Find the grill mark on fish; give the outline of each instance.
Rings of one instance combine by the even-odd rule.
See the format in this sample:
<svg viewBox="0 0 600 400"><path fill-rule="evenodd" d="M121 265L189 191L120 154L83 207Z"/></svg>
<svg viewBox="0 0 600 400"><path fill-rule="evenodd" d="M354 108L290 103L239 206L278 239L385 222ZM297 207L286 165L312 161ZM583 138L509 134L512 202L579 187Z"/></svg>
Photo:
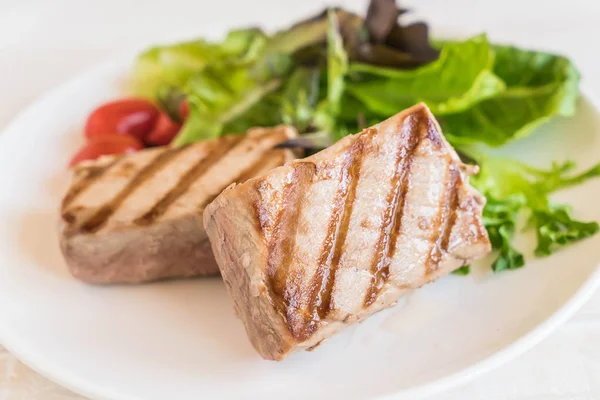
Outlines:
<svg viewBox="0 0 600 400"><path fill-rule="evenodd" d="M323 320L331 310L332 302L332 295L336 274L345 243L356 194L361 168L366 154L367 140L371 139L377 132L373 129L369 129L360 136L352 146L342 168L340 180L334 201L333 212L328 224L327 233L323 243L323 248L318 261L316 273L310 286L310 294L306 318L313 320ZM315 324L310 325L309 320L306 325L315 328ZM310 330L305 333L309 335L314 333Z"/></svg>
<svg viewBox="0 0 600 400"><path fill-rule="evenodd" d="M219 196L224 189L232 183L243 183L252 178L257 176L259 172L265 169L271 164L278 165L278 166L283 165L285 158L283 151L282 153L269 157L269 153L266 154L260 159L241 172L233 181L229 182L225 185L220 187L216 193L210 196L198 206L198 211L202 211L213 201ZM274 161L274 157L278 157L276 161Z"/></svg>
<svg viewBox="0 0 600 400"><path fill-rule="evenodd" d="M459 170L452 170L452 187L448 204L449 209L450 207L450 215L449 215L441 235L440 242L440 248L442 252L447 253L451 234L457 218L457 209L459 205L458 192Z"/></svg>
<svg viewBox="0 0 600 400"><path fill-rule="evenodd" d="M221 141L213 141L207 151L207 155L195 163L179 180L176 185L172 188L148 211L133 221L136 225L150 225L166 212L171 205L180 197L189 190L190 186L206 173L209 169L225 156L234 146L242 140L242 137L228 137Z"/></svg>
<svg viewBox="0 0 600 400"><path fill-rule="evenodd" d="M166 165L176 158L179 153L184 147L166 150L160 153L146 166L139 171L128 183L124 188L107 203L101 207L81 226L80 231L87 233L93 233L98 231L107 222L110 217L126 199L130 195L141 185L153 176Z"/></svg>
<svg viewBox="0 0 600 400"><path fill-rule="evenodd" d="M285 158L285 151L277 150L271 150L263 155L261 159L243 171L233 182L241 184L250 179L257 176L259 172L260 172L273 162L276 165L283 165ZM272 161L277 156L277 162ZM274 154L275 151L279 154Z"/></svg>
<svg viewBox="0 0 600 400"><path fill-rule="evenodd" d="M432 119L426 116L427 120L427 129L425 135L436 150L440 150L444 148L444 141L442 136L440 133L440 129L438 124Z"/></svg>
<svg viewBox="0 0 600 400"><path fill-rule="evenodd" d="M447 182L445 190L439 205L439 210L436 219L437 223L434 229L434 233L431 241L433 244L425 264L425 277L429 275L437 268L447 249L448 244L452 228L456 221L456 209L458 205L458 190L457 186L460 173L454 166L450 165L449 170L445 178Z"/></svg>
<svg viewBox="0 0 600 400"><path fill-rule="evenodd" d="M394 173L391 180L391 189L386 200L387 206L384 211L379 237L375 249L375 255L370 268L372 277L370 285L365 294L364 305L366 307L374 303L389 276L389 268L396 249L398 237L402 228L401 224L406 204L406 199L409 186L409 177L414 154L425 133L426 127L423 122L427 115L418 115L416 121L412 120L407 121L409 125L403 127L403 131L408 137L403 139L403 143L396 156Z"/></svg>
<svg viewBox="0 0 600 400"><path fill-rule="evenodd" d="M268 255L267 265L268 287L276 306L282 315L286 315L287 326L294 337L301 337L302 333L297 330L295 320L298 300L297 285L288 285L288 281L299 278L290 275L290 269L293 259L293 252L295 245L298 226L298 220L303 207L304 197L313 181L316 171L315 163L301 162L296 164L294 170L284 188L282 196L283 202L273 225L271 236L268 242ZM265 225L261 210L261 205L259 201L255 205L263 234L265 230Z"/></svg>
<svg viewBox="0 0 600 400"><path fill-rule="evenodd" d="M71 187L65 196L62 202L62 208L64 209L68 207L76 197L88 188L94 183L98 181L108 170L116 164L120 157L117 157L109 163L103 166L91 166L86 168L85 173L86 175L82 178L75 184Z"/></svg>
<svg viewBox="0 0 600 400"><path fill-rule="evenodd" d="M255 177L268 166L272 164L279 166L283 165L285 161L285 150L279 150L267 149L262 154L258 161L254 163L245 169L232 181L218 188L218 191L199 204L198 209L200 212L213 201L218 197L220 193L232 183L243 183L250 179ZM273 131L256 138L252 134L251 130L246 136L247 139L257 141L267 141L274 137L278 140L285 140L287 137L286 129L277 128ZM260 131L266 128L253 128ZM274 161L276 156L278 160ZM249 151L253 150L252 146Z"/></svg>

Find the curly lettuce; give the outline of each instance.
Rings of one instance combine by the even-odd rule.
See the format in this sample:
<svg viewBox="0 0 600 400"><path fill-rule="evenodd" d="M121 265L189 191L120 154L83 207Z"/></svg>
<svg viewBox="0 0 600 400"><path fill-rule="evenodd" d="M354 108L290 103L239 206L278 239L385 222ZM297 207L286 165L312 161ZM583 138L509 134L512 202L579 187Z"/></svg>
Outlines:
<svg viewBox="0 0 600 400"><path fill-rule="evenodd" d="M483 218L493 248L498 254L491 268L496 272L520 268L525 264L524 256L511 245L516 232L516 228L519 218L525 214L529 216L529 227L535 229L537 240L535 252L536 256L548 256L564 246L594 235L599 229L598 223L580 221L574 218L568 206L551 202L550 195L558 190L600 175L600 164L580 174L573 174L574 163L554 164L550 170L540 170L511 159L479 156L480 173L472 177L472 184L488 199L484 209Z"/></svg>

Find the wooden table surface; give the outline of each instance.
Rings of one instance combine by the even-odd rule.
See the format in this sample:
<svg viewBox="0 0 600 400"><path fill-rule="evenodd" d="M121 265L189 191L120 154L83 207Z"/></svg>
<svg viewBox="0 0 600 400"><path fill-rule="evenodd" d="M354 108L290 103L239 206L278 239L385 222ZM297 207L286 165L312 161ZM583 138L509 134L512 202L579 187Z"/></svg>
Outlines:
<svg viewBox="0 0 600 400"><path fill-rule="evenodd" d="M4 347L0 346L0 400L43 400L60 400L83 399L82 397L63 388L38 374L20 362L5 349Z"/></svg>

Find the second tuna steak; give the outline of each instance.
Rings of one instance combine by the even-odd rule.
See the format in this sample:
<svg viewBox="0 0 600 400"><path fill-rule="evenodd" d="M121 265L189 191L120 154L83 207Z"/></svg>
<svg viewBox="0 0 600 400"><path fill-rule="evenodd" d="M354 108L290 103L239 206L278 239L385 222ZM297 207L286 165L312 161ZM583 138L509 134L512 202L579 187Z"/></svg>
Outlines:
<svg viewBox="0 0 600 400"><path fill-rule="evenodd" d="M226 190L205 209L204 222L214 252L236 312L244 323L252 343L263 358L279 360L294 351L313 348L343 328L395 303L403 293L432 281L473 260L485 256L491 249L481 215L485 199L468 184L468 176L476 171L476 167L464 165L442 135L439 126L426 106L421 103L357 135L347 137L325 150L305 159L291 162L262 176Z"/></svg>

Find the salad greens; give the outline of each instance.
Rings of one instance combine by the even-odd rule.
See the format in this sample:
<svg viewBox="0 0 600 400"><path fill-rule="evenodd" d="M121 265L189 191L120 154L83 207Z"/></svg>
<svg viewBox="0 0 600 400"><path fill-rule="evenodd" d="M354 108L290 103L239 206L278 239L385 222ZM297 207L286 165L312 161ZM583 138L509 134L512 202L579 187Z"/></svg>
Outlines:
<svg viewBox="0 0 600 400"><path fill-rule="evenodd" d="M214 43L200 40L150 49L138 57L134 72L134 91L159 103L176 119L179 102L185 98L191 111L174 144L179 145L216 137L226 133L242 133L253 126L271 126L283 123L295 126L305 139L327 136L329 142L359 131L421 101L426 103L437 117L448 140L457 150L480 166L480 173L470 181L487 199L483 220L497 256L491 267L496 272L519 268L525 264L524 255L511 245L524 217L528 219L527 228L535 230L537 241L536 256L547 256L564 246L595 234L599 229L597 222L582 222L573 218L569 206L551 203L549 196L557 190L600 175L600 164L581 174L574 174L574 163L555 164L548 170L540 170L516 161L492 156L488 150L529 135L535 128L554 117L574 115L579 95L579 72L567 58L548 53L491 44L485 34L462 40L431 42L427 25L420 22L402 26L397 19L407 11L397 8L393 0L372 0L365 18L340 9L331 9L270 36L256 28L231 31L222 42ZM454 273L469 274L468 265Z"/></svg>
<svg viewBox="0 0 600 400"><path fill-rule="evenodd" d="M597 222L583 222L573 219L567 206L554 204L549 200L549 196L556 190L579 183L588 178L600 175L600 165L578 175L571 174L575 166L573 163L556 164L549 170L539 170L514 160L495 157L480 156L479 163L481 170L479 174L472 177L472 184L486 196L487 202L483 217L493 248L498 250L498 257L491 266L494 271L519 268L524 265L524 256L510 245L515 234L519 216L525 212L529 214L529 226L537 232L537 247L534 253L539 256L547 256L565 245L593 235L600 229Z"/></svg>
<svg viewBox="0 0 600 400"><path fill-rule="evenodd" d="M579 75L572 63L564 57L541 52L528 51L506 46L494 46L495 59L492 72L506 84L505 89L472 107L467 108L462 112L447 116L444 121L445 134L450 135L455 143L483 143L493 146L499 146L509 141L528 135L533 129L554 116L570 116L574 114L579 93L578 89Z"/></svg>
<svg viewBox="0 0 600 400"><path fill-rule="evenodd" d="M414 70L405 70L386 68L360 63L352 64L350 71L351 76L348 91L364 104L372 112L379 117L384 118L397 112L398 108L404 109L421 101L425 102L436 116L460 112L471 108L483 100L491 97L505 90L505 83L491 71L495 56L484 34L461 42L447 43L442 49L439 59L421 68Z"/></svg>

